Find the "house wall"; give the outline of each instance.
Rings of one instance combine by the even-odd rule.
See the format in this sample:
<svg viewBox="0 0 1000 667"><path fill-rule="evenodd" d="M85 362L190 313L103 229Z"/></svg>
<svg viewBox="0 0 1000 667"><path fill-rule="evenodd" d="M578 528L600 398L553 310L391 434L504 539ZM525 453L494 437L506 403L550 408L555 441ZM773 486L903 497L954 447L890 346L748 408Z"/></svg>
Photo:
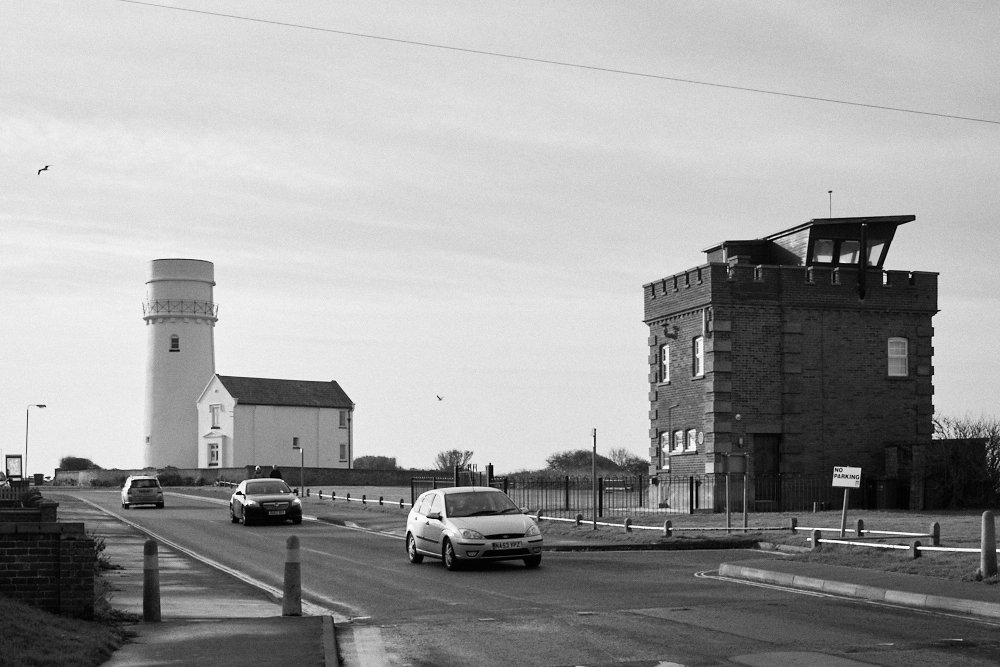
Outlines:
<svg viewBox="0 0 1000 667"><path fill-rule="evenodd" d="M234 452L232 466L259 465L299 466L301 453L292 449L292 438L297 436L299 444L303 449L304 465L311 467L338 468L349 468L351 459L350 444L351 411L348 411L347 428L339 427L340 409L236 404L233 431ZM347 460L340 460L340 444L347 445Z"/></svg>
<svg viewBox="0 0 1000 667"><path fill-rule="evenodd" d="M755 438L779 437L780 472L824 474L835 465L859 466L876 475L884 474L884 444L890 441L929 442L932 432L932 316L937 310L937 274L868 270L866 298L858 299L858 269L714 264L700 267L645 285L645 320L649 327L650 430L651 456L655 455L659 435L670 427L704 429L704 436L696 452L670 456L671 474L696 474L723 470L719 454L750 452L752 473ZM887 339L899 335L909 340L909 375L901 379L887 376ZM705 330L705 378L691 378L691 340ZM665 342L672 345L671 383L658 382L659 349Z"/></svg>

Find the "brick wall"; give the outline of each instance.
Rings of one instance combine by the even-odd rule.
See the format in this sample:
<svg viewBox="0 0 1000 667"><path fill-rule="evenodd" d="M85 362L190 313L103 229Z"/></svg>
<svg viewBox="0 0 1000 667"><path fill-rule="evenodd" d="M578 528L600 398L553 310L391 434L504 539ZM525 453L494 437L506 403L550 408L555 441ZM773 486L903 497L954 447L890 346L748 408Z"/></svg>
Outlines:
<svg viewBox="0 0 1000 667"><path fill-rule="evenodd" d="M94 540L86 536L83 523L0 522L0 592L6 597L41 608L54 613L88 619L94 616L94 584L96 553Z"/></svg>
<svg viewBox="0 0 1000 667"><path fill-rule="evenodd" d="M650 454L654 461L660 434L669 429L700 429L705 433L697 452L670 457L672 474L697 474L720 469L717 454L753 451L754 437L779 437L780 473L826 474L835 465L859 466L876 477L885 474L885 447L888 442L927 443L932 435L932 317L937 311L937 274L868 270L865 299L858 298L858 269L846 266L840 269L712 263L644 285L645 321L649 327ZM903 378L887 377L887 340L893 335L909 340L909 374ZM705 378L691 378L691 340L705 333ZM659 382L659 350L663 344L671 345L671 383Z"/></svg>

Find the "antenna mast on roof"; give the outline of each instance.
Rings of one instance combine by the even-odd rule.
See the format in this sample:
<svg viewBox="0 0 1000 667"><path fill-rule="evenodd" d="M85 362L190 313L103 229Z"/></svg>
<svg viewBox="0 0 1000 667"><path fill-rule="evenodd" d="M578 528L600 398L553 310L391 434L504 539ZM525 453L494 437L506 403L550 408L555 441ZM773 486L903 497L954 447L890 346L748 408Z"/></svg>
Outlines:
<svg viewBox="0 0 1000 667"><path fill-rule="evenodd" d="M832 190L828 190L829 204L829 217L832 218Z"/></svg>

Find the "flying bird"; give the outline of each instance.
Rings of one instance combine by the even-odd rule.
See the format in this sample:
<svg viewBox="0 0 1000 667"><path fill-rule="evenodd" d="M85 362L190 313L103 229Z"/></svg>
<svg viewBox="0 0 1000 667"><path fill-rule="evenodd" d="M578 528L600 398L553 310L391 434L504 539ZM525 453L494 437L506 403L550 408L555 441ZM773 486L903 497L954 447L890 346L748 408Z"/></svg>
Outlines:
<svg viewBox="0 0 1000 667"><path fill-rule="evenodd" d="M443 397L439 395L436 395L437 400L442 401L443 401Z"/></svg>
<svg viewBox="0 0 1000 667"><path fill-rule="evenodd" d="M37 175L39 175L44 171L49 170L50 165L45 165L44 167L38 170Z"/></svg>

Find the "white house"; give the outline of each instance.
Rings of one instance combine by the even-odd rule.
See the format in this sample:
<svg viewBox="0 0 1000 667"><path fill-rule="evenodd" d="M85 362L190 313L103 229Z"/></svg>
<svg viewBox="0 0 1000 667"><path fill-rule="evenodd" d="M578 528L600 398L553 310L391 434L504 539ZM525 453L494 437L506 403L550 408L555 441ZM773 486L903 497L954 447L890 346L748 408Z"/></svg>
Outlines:
<svg viewBox="0 0 1000 667"><path fill-rule="evenodd" d="M198 468L239 467L248 465L298 467L301 463L308 467L351 468L353 453L353 403L336 381L325 382L256 378L214 375L197 400L198 426Z"/></svg>

